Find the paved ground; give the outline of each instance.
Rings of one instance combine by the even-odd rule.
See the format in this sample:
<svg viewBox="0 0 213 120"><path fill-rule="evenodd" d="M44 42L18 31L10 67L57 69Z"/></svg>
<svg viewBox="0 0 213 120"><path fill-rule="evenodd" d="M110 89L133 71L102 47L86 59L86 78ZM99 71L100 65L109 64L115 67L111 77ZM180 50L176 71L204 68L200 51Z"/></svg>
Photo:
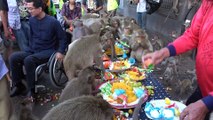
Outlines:
<svg viewBox="0 0 213 120"><path fill-rule="evenodd" d="M42 84L46 86L47 86L46 90L39 89L39 93L35 94L35 104L33 104L33 114L39 118L42 118L48 111L49 110L56 105L57 105L57 100L60 94L61 90L62 89L59 89L53 88L49 82L49 78L48 74L44 73L46 74L42 74L42 75L39 79L39 80L38 84ZM16 97L12 98L12 100L13 103L15 108L15 114L18 115L21 108L20 104L23 100L23 97Z"/></svg>

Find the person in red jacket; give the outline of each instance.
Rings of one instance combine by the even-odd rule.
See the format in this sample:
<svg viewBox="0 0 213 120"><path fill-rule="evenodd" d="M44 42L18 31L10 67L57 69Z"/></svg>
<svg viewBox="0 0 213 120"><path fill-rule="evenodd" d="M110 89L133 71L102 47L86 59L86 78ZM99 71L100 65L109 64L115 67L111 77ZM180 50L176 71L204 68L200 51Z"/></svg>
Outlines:
<svg viewBox="0 0 213 120"><path fill-rule="evenodd" d="M178 38L172 43L158 51L153 52L146 55L142 58L142 61L144 61L151 58L152 64L158 64L164 59L170 56L174 56L179 54L184 53L195 48L197 48L196 66L196 70L198 86L197 90L189 98L186 105L188 105L183 111L181 114L180 119L182 120L186 119L187 120L203 120L213 109L213 0L203 0L201 6L198 10L193 19L192 22L191 26L185 31L183 35Z"/></svg>

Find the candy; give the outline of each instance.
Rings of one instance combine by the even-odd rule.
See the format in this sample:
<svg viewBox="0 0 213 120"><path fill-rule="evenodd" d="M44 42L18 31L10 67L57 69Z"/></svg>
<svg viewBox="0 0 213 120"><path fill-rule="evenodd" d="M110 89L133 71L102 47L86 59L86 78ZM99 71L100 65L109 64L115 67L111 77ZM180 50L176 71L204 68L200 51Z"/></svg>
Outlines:
<svg viewBox="0 0 213 120"><path fill-rule="evenodd" d="M127 101L127 97L124 95L120 95L119 97L118 95L117 102L120 104L126 105Z"/></svg>
<svg viewBox="0 0 213 120"><path fill-rule="evenodd" d="M113 96L113 99L117 99L118 96L124 94L125 92L125 90L121 89L115 89L115 90L112 96Z"/></svg>
<svg viewBox="0 0 213 120"><path fill-rule="evenodd" d="M129 58L128 62L129 62L130 65L134 65L136 61L134 58Z"/></svg>
<svg viewBox="0 0 213 120"><path fill-rule="evenodd" d="M108 81L105 86L100 88L98 89L100 89L102 94L109 95L113 94L111 92L112 86Z"/></svg>
<svg viewBox="0 0 213 120"><path fill-rule="evenodd" d="M169 105L171 104L171 100L169 98L165 98L165 102L168 106Z"/></svg>
<svg viewBox="0 0 213 120"><path fill-rule="evenodd" d="M156 109L154 109L150 111L150 115L155 119L159 119L161 116L158 110Z"/></svg>
<svg viewBox="0 0 213 120"><path fill-rule="evenodd" d="M125 90L121 89L115 89L114 93L118 96L125 93Z"/></svg>
<svg viewBox="0 0 213 120"><path fill-rule="evenodd" d="M135 93L135 94L137 97L138 98L139 98L144 95L144 90L141 88L135 88L133 89Z"/></svg>
<svg viewBox="0 0 213 120"><path fill-rule="evenodd" d="M125 59L128 57L126 53L123 53L123 54L122 58Z"/></svg>
<svg viewBox="0 0 213 120"><path fill-rule="evenodd" d="M180 111L179 110L175 108L175 116L180 116Z"/></svg>
<svg viewBox="0 0 213 120"><path fill-rule="evenodd" d="M170 109L164 109L162 113L165 119L173 119L174 117L174 112Z"/></svg>
<svg viewBox="0 0 213 120"><path fill-rule="evenodd" d="M133 114L133 110L131 109L129 109L128 112L130 115Z"/></svg>

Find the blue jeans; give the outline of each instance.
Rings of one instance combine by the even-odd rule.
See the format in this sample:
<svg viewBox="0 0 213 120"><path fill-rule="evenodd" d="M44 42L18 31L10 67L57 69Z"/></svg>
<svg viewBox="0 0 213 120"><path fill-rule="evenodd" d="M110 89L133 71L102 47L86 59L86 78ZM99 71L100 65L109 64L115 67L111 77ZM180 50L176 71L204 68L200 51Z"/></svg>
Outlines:
<svg viewBox="0 0 213 120"><path fill-rule="evenodd" d="M31 37L30 26L29 25L29 21L28 20L24 20L22 21L21 22L21 28L25 35L26 39L27 41L28 39L27 43L27 45Z"/></svg>
<svg viewBox="0 0 213 120"><path fill-rule="evenodd" d="M31 36L30 33L30 29L29 22L27 21L21 21L21 29L15 30L13 30L13 32L16 38L18 44L21 51L27 51L28 46L29 44L29 40Z"/></svg>
<svg viewBox="0 0 213 120"><path fill-rule="evenodd" d="M27 40L25 35L22 29L17 29L19 30L13 30L13 32L16 38L16 40L21 51L25 51L28 45L28 40Z"/></svg>
<svg viewBox="0 0 213 120"><path fill-rule="evenodd" d="M137 12L137 17L138 21L137 21L140 27L144 30L146 29L146 19L147 13L145 12Z"/></svg>
<svg viewBox="0 0 213 120"><path fill-rule="evenodd" d="M20 84L22 81L20 80L24 78L23 70L23 66L25 67L26 73L26 79L28 87L28 90L32 90L34 88L35 84L35 71L38 65L39 66L41 64L48 62L48 61L50 57L54 51L50 50L46 50L38 53L33 53L21 51L13 53L10 57L9 61L10 67L11 73L12 71L12 76L13 84L16 85Z"/></svg>

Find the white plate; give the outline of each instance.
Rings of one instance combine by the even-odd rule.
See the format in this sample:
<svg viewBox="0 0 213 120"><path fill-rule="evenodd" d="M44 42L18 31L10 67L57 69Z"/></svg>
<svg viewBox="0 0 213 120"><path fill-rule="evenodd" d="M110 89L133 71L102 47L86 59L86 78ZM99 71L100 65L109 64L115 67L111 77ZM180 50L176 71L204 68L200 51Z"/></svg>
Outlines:
<svg viewBox="0 0 213 120"><path fill-rule="evenodd" d="M135 108L137 105L140 99L143 99L144 101L145 102L148 98L147 90L143 91L145 92L144 95L139 98L135 101L130 103L127 103L126 105L115 103L109 102L109 98L107 95L103 95L102 93L103 99L105 99L113 108L122 109L126 109ZM106 83L103 83L103 84L99 86L99 90L100 89L106 86L107 85L107 81ZM113 81L109 82L112 83L113 83Z"/></svg>
<svg viewBox="0 0 213 120"><path fill-rule="evenodd" d="M168 106L168 104L167 106L164 99L159 99L161 100L153 100L149 102L155 107L160 107L158 108ZM174 102L176 106L178 106L180 113L185 109L186 105L185 105L182 103L177 101L171 100L171 106ZM147 117L151 119L153 118L150 116L148 116L150 115L145 112ZM174 119L172 120L179 120L179 117L174 116Z"/></svg>

